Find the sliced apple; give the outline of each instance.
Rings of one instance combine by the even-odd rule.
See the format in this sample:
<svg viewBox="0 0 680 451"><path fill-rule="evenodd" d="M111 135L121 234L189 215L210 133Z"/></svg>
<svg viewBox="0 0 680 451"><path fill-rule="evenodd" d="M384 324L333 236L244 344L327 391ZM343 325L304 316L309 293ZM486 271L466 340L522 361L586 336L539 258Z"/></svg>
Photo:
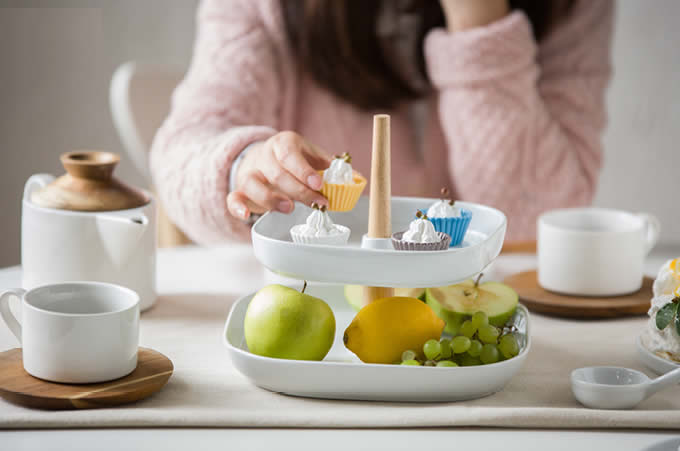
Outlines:
<svg viewBox="0 0 680 451"><path fill-rule="evenodd" d="M363 306L361 303L362 297L362 286L358 285L345 285L344 292L345 297L349 304L358 312ZM413 297L425 302L425 288L394 288L394 296L409 297Z"/></svg>
<svg viewBox="0 0 680 451"><path fill-rule="evenodd" d="M447 324L445 331L450 334L456 334L460 325L477 311L481 311L487 314L490 324L497 326L503 326L514 313L517 307L519 298L517 294L510 286L497 282L487 282L476 285L471 279L460 283L444 287L430 288L426 289L426 301L439 317L443 319Z"/></svg>

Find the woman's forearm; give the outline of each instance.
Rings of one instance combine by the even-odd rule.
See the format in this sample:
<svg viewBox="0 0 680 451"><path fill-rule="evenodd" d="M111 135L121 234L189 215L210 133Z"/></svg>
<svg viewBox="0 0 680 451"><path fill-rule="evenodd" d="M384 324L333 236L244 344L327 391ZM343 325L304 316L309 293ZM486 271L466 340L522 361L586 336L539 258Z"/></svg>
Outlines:
<svg viewBox="0 0 680 451"><path fill-rule="evenodd" d="M502 18L508 14L509 10L508 0L440 0L445 16L448 32L455 32L487 25Z"/></svg>
<svg viewBox="0 0 680 451"><path fill-rule="evenodd" d="M573 47L553 47L554 55L547 55L548 60L539 66L538 48L525 15L516 12L487 26L457 33L448 33L442 30L431 32L426 43L426 54L430 78L439 92L439 117L449 148L449 171L456 190L464 199L483 202L500 208L515 219L508 227L513 239L534 237L536 217L545 209L590 203L594 194L601 161L601 133L604 126L604 92L609 76L607 33L611 23L599 21L597 34Z"/></svg>

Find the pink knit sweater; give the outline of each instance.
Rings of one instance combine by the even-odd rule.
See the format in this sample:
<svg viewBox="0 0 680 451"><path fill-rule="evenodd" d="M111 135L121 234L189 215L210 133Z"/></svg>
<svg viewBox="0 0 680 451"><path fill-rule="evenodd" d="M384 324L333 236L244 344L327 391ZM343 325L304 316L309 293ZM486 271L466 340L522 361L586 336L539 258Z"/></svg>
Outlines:
<svg viewBox="0 0 680 451"><path fill-rule="evenodd" d="M496 206L509 216L508 239L534 238L536 217L546 209L590 204L594 194L602 158L600 136L605 124L604 92L610 75L609 50L612 25L612 3L608 0L580 1L569 16L537 46L525 15L517 11L487 26L456 33L432 29L424 42L427 71L437 93L426 101L428 113L423 130L416 131L408 106L388 112L392 117L392 194L436 197L442 186L451 188L454 198ZM291 56L277 0L204 1L198 11L198 31L191 68L174 94L171 113L156 135L151 155L152 174L161 199L171 219L199 244L248 238L249 227L229 214L226 204L231 163L247 145L283 130L294 130L331 153L351 152L354 167L368 177L370 170L372 112L359 111L315 84Z"/></svg>

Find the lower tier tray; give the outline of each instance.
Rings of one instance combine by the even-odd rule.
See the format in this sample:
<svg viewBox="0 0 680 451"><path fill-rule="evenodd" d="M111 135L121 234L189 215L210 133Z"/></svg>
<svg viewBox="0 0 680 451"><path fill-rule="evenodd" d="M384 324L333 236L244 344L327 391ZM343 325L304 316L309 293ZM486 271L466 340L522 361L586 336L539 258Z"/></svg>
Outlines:
<svg viewBox="0 0 680 451"><path fill-rule="evenodd" d="M528 311L521 304L512 320L518 329L521 352L514 358L493 364L480 366L444 368L412 367L396 365L364 364L343 345L342 334L356 314L345 300L342 285L311 285L305 292L326 301L334 312L336 323L336 336L331 350L322 362L276 359L255 355L249 352L245 340L243 326L246 311L254 293L240 299L233 305L225 326L223 342L235 367L255 385L268 390L303 397L337 399L412 402L441 402L458 401L483 397L500 391L520 369L525 361L531 346Z"/></svg>
<svg viewBox="0 0 680 451"><path fill-rule="evenodd" d="M393 287L420 288L449 285L474 276L485 269L499 254L503 244L507 223L506 216L499 210L478 204L457 201L456 205L472 211L472 220L462 244L443 251L399 251L392 249L370 249L361 247L362 236L367 233L368 197L362 197L351 212L329 212L333 221L351 228L350 242L343 246L299 244L292 241L289 231L293 225L304 223L311 209L298 203L293 213L289 214L270 212L262 216L252 228L252 239L255 255L262 264L274 272L293 278L324 282ZM393 232L406 230L410 222L414 219L416 210L425 210L437 199L404 197L394 197L391 203Z"/></svg>

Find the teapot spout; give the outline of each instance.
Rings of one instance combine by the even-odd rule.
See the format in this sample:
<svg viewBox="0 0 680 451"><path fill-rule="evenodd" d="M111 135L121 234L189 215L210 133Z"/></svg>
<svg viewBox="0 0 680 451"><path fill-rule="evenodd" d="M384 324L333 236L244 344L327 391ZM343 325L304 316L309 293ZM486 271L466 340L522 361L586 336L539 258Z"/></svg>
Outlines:
<svg viewBox="0 0 680 451"><path fill-rule="evenodd" d="M136 248L141 238L148 227L149 221L147 217L141 213L128 216L109 214L103 214L97 215L96 220L97 226L103 247L105 248L110 258L117 267L121 268L127 261Z"/></svg>

